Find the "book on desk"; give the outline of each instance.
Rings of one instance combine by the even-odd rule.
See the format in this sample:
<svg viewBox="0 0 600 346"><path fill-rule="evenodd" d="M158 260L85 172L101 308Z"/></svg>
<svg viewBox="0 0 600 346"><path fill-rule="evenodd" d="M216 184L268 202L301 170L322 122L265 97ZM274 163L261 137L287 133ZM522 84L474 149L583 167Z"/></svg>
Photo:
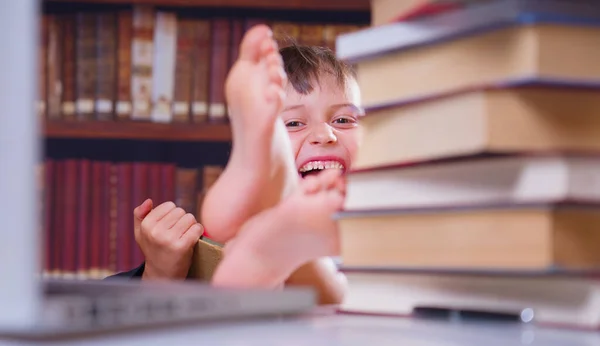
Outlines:
<svg viewBox="0 0 600 346"><path fill-rule="evenodd" d="M600 87L599 53L595 40L600 32L600 7L592 1L524 1L498 0L474 2L425 17L382 24L337 38L338 56L355 64L367 116L361 122L365 136L349 176L344 210L338 214L343 269L349 280L349 294L339 310L346 312L417 316L443 310L513 317L521 322L595 329L600 326L598 279L600 261L600 181L597 168L600 163L600 128L598 94Z"/></svg>

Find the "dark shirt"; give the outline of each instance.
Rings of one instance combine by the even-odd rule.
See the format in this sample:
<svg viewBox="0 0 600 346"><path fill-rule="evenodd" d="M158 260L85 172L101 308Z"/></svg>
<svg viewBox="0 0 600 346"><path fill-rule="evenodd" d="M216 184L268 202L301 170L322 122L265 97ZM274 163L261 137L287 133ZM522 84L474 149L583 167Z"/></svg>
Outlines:
<svg viewBox="0 0 600 346"><path fill-rule="evenodd" d="M139 279L143 276L145 266L145 262L136 268L129 271L123 272L118 273L107 277L105 279L109 280L110 279Z"/></svg>

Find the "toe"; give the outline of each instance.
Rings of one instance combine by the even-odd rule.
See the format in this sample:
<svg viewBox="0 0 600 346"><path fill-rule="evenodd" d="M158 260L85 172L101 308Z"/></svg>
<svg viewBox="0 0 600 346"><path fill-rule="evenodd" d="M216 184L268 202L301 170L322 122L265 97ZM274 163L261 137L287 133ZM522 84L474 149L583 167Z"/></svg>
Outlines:
<svg viewBox="0 0 600 346"><path fill-rule="evenodd" d="M268 26L261 24L255 26L248 30L244 36L240 47L239 58L243 60L248 60L256 62L262 57L261 53L263 45L272 41L272 33Z"/></svg>
<svg viewBox="0 0 600 346"><path fill-rule="evenodd" d="M283 66L283 60L281 55L278 51L274 51L265 58L266 62L269 66L274 65Z"/></svg>
<svg viewBox="0 0 600 346"><path fill-rule="evenodd" d="M280 85L274 84L270 84L267 88L266 93L266 97L267 101L272 102L276 102L278 105L279 108L283 103L284 101L286 96L284 91L282 87ZM279 112L279 110L278 109L277 111L272 113L276 116L277 116Z"/></svg>
<svg viewBox="0 0 600 346"><path fill-rule="evenodd" d="M330 210L335 212L340 211L343 209L344 203L344 195L338 191L336 190L329 190L323 192L327 195L324 199L324 207L326 207Z"/></svg>
<svg viewBox="0 0 600 346"><path fill-rule="evenodd" d="M260 43L259 58L264 59L268 58L271 54L275 54L278 53L277 47L277 43L272 39L270 38L266 38Z"/></svg>
<svg viewBox="0 0 600 346"><path fill-rule="evenodd" d="M268 68L268 72L269 80L270 82L282 87L285 85L287 79L286 74L282 67L278 65L273 65Z"/></svg>
<svg viewBox="0 0 600 346"><path fill-rule="evenodd" d="M338 181L340 177L341 172L339 170L335 169L328 169L324 171L317 175L317 179L318 179L323 189L329 190L337 187Z"/></svg>
<svg viewBox="0 0 600 346"><path fill-rule="evenodd" d="M303 193L308 194L313 194L321 190L321 186L320 182L317 178L316 176L306 176L301 182L301 183L300 187Z"/></svg>

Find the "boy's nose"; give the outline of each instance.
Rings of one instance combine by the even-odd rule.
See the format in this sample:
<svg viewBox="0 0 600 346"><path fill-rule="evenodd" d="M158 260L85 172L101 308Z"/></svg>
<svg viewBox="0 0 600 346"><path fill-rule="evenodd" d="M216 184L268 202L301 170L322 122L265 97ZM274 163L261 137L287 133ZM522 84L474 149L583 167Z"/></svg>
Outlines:
<svg viewBox="0 0 600 346"><path fill-rule="evenodd" d="M331 144L337 142L337 138L334 133L333 128L329 124L325 123L321 123L312 127L309 139L310 144L316 145Z"/></svg>

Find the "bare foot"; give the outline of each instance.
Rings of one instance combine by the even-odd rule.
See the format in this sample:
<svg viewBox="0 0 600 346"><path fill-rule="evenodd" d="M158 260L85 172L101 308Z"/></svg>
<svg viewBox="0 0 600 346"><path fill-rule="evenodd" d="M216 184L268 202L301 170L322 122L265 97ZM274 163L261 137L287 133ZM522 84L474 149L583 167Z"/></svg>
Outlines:
<svg viewBox="0 0 600 346"><path fill-rule="evenodd" d="M213 277L213 284L218 286L249 287L279 287L298 268L309 261L328 256L335 256L339 254L339 244L336 223L332 215L343 207L343 188L340 182L339 172L330 169L318 175L305 178L298 189L274 208L262 212L251 219L244 225L234 240L226 245L224 258Z"/></svg>
<svg viewBox="0 0 600 346"><path fill-rule="evenodd" d="M247 32L240 46L240 56L229 73L225 88L233 138L233 149L228 163L224 171L217 181L207 193L202 211L202 219L208 237L223 243L231 239L245 222L260 211L272 207L297 186L298 177L293 158L290 141L283 123L279 116L285 95L283 87L287 81L281 58L269 27L259 24Z"/></svg>

